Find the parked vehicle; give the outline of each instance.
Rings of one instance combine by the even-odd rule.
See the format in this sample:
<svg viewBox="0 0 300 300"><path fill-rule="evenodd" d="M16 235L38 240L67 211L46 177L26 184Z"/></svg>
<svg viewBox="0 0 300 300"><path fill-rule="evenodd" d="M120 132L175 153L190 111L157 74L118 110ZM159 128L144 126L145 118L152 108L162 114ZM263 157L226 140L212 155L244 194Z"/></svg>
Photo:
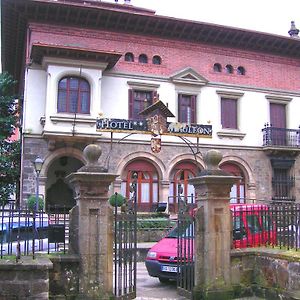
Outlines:
<svg viewBox="0 0 300 300"><path fill-rule="evenodd" d="M169 280L175 280L181 270L177 268L189 268L193 264L194 254L193 256L194 246L194 222L191 221L181 228L177 226L172 230L161 240L152 247L148 252L145 262L147 270L150 276L157 277L161 282L165 282ZM267 205L247 204L232 204L230 207L233 218L233 231L232 235L234 248L254 247L267 244L276 244L276 226L272 219L271 211L269 210ZM178 257L184 257L185 264L178 264Z"/></svg>
<svg viewBox="0 0 300 300"><path fill-rule="evenodd" d="M48 218L46 214L42 217L35 218L35 226L34 226L33 218L25 217L2 218L0 226L0 252L2 255L9 254L16 254L18 250L19 252L24 253L32 251L32 246L34 242L35 246L35 250L40 250L41 248L45 248L48 239Z"/></svg>

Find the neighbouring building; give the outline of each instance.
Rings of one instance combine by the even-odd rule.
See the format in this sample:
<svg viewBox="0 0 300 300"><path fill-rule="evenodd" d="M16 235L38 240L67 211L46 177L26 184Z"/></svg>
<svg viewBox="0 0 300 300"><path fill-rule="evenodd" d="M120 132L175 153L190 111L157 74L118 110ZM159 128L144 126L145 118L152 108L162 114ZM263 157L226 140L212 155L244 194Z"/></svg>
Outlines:
<svg viewBox="0 0 300 300"><path fill-rule="evenodd" d="M224 156L220 167L240 177L239 182L232 187L232 203L256 200L275 200L300 201L300 117L300 40L294 22L287 37L229 27L156 15L154 11L132 6L129 1L114 3L92 0L1 0L2 42L2 67L18 80L18 92L23 96L21 138L22 144L21 205L35 190L35 174L32 161L38 156L45 160L40 175L40 192L45 198L47 206L74 206L73 193L64 180L65 176L81 167L84 163L82 151L87 144L96 143L102 146L102 162L109 172L120 174L110 191L130 197L130 185L135 174L137 178L137 198L139 210L151 210L160 202L168 202L171 211L176 209L176 197L187 197L195 193L188 180L204 168L203 155L209 149L219 149ZM146 120L148 107L159 110L159 115L153 114Z"/></svg>

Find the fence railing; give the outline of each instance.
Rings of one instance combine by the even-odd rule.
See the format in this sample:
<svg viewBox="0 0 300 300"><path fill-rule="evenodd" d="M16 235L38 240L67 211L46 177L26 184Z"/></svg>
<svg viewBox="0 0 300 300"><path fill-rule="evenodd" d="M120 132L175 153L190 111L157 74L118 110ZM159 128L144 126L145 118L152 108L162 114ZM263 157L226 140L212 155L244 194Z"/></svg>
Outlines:
<svg viewBox="0 0 300 300"><path fill-rule="evenodd" d="M232 206L231 209L233 217L233 248L239 248L252 247L267 246L298 250L300 247L300 203L282 202L276 202L268 201L262 202L258 201L254 204Z"/></svg>
<svg viewBox="0 0 300 300"><path fill-rule="evenodd" d="M22 208L15 208L13 204L9 204L5 206L0 206L0 258L7 256L15 256L17 260L24 255L32 255L35 259L36 254L40 252L48 253L53 252L66 252L68 245L69 219L69 214L60 207L57 213L54 207L51 208L51 212L47 213L43 211L34 211Z"/></svg>
<svg viewBox="0 0 300 300"><path fill-rule="evenodd" d="M300 129L292 129L280 128L274 127L268 124L265 124L265 126L262 130L263 134L263 146L272 146L289 147L296 148L300 146Z"/></svg>

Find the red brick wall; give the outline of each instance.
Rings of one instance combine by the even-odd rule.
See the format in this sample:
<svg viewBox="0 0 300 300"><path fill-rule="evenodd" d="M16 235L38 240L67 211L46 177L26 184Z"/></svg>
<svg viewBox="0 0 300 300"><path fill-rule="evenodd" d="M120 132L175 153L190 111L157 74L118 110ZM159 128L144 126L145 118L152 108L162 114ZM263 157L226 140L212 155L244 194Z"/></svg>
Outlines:
<svg viewBox="0 0 300 300"><path fill-rule="evenodd" d="M300 60L281 57L274 55L260 53L240 50L232 48L223 48L202 44L156 38L144 36L133 35L97 30L89 30L80 28L62 27L51 25L35 24L30 24L31 32L30 43L41 43L54 45L71 46L85 48L92 50L115 51L123 53L132 52L136 59L134 63L125 62L123 56L119 61L114 68L117 71L126 72L141 73L149 75L164 76L168 77L181 70L187 67L191 67L211 82L214 82L246 86L252 86L256 88L265 88L295 91L300 91ZM218 73L212 72L213 64L217 62L224 66L230 64L235 68L235 74ZM138 55L142 53L146 54L149 59L149 64L141 64L137 62ZM162 65L152 65L152 56L159 55L162 59ZM236 75L236 69L239 66L243 66L246 71L246 76Z"/></svg>

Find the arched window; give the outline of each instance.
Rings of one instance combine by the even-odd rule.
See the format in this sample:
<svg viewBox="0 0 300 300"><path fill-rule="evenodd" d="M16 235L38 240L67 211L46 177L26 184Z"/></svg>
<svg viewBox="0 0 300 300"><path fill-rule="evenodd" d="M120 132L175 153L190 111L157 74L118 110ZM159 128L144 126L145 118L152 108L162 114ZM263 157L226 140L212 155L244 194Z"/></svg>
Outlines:
<svg viewBox="0 0 300 300"><path fill-rule="evenodd" d="M189 183L189 179L194 178L197 173L197 166L191 162L185 161L187 162L182 162L176 165L171 173L170 183L169 190L169 210L173 212L177 212L177 205L179 200L183 200L187 203L195 203L195 200L193 198L195 194L194 186Z"/></svg>
<svg viewBox="0 0 300 300"><path fill-rule="evenodd" d="M137 206L139 211L151 211L153 207L157 204L158 200L158 174L156 169L150 162L143 160L137 160L132 162L125 168L125 172L123 181L121 186L122 194L126 196L127 200L132 198L132 193L130 187L134 179L134 173L137 177Z"/></svg>
<svg viewBox="0 0 300 300"><path fill-rule="evenodd" d="M128 52L128 53L125 54L125 61L130 62L134 62L134 57L133 53Z"/></svg>
<svg viewBox="0 0 300 300"><path fill-rule="evenodd" d="M232 66L228 64L228 66L227 64L225 68L226 72L226 73L231 74L233 73L233 67Z"/></svg>
<svg viewBox="0 0 300 300"><path fill-rule="evenodd" d="M230 197L231 198L230 203L245 203L245 180L243 171L236 165L231 163L224 163L219 167L223 170L228 172L235 176L241 177L241 179L231 187Z"/></svg>
<svg viewBox="0 0 300 300"><path fill-rule="evenodd" d="M237 69L237 74L240 75L245 75L245 68L241 66L240 65Z"/></svg>
<svg viewBox="0 0 300 300"><path fill-rule="evenodd" d="M221 72L222 71L222 67L221 64L217 63L215 63L213 67L214 72Z"/></svg>
<svg viewBox="0 0 300 300"><path fill-rule="evenodd" d="M152 62L152 63L157 65L161 65L161 57L157 55L155 55L154 57L153 55Z"/></svg>
<svg viewBox="0 0 300 300"><path fill-rule="evenodd" d="M75 113L90 114L90 86L87 80L83 78L79 77L73 77L65 77L60 80L58 84L58 88L57 111L60 113Z"/></svg>
<svg viewBox="0 0 300 300"><path fill-rule="evenodd" d="M143 54L140 54L139 58L139 62L142 63L148 63L148 59L147 55Z"/></svg>

